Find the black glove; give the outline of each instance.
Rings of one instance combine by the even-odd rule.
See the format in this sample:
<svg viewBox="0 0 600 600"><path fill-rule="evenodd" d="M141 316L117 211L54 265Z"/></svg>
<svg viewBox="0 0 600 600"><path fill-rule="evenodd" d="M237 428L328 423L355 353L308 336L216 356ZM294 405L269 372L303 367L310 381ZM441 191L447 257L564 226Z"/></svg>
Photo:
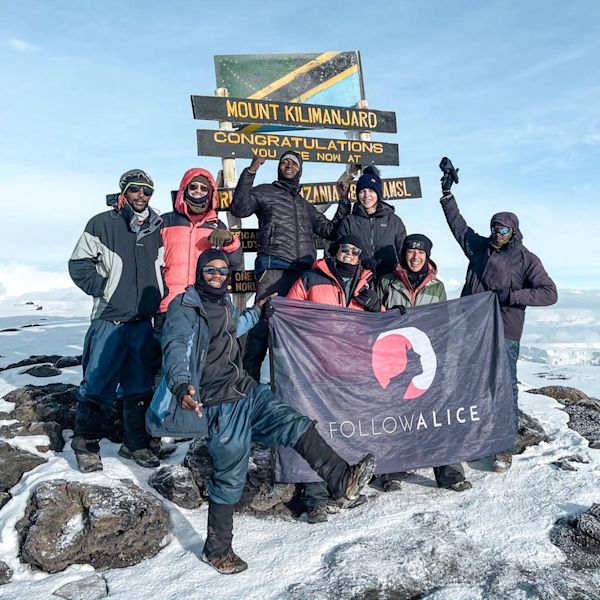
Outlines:
<svg viewBox="0 0 600 600"><path fill-rule="evenodd" d="M391 310L397 309L399 311L401 316L405 315L407 311L406 307L402 305L394 305L396 306L391 307L390 311Z"/></svg>
<svg viewBox="0 0 600 600"><path fill-rule="evenodd" d="M367 311L374 312L380 312L381 304L377 294L376 290L367 283L360 291L358 295L353 299Z"/></svg>
<svg viewBox="0 0 600 600"><path fill-rule="evenodd" d="M507 288L500 288L495 290L494 291L498 298L500 306L504 306L505 307L510 305L510 290Z"/></svg>
<svg viewBox="0 0 600 600"><path fill-rule="evenodd" d="M262 310L262 316L267 320L271 318L275 312L275 309L270 301L267 301Z"/></svg>
<svg viewBox="0 0 600 600"><path fill-rule="evenodd" d="M188 390L189 382L184 382L186 383L181 383L177 385L173 391L173 394L179 403L181 403L183 397L187 394Z"/></svg>
<svg viewBox="0 0 600 600"><path fill-rule="evenodd" d="M439 167L444 173L441 179L442 194L445 196L449 194L453 183L458 183L459 179L458 174L459 169L454 167L451 162L449 158L445 157L441 161Z"/></svg>

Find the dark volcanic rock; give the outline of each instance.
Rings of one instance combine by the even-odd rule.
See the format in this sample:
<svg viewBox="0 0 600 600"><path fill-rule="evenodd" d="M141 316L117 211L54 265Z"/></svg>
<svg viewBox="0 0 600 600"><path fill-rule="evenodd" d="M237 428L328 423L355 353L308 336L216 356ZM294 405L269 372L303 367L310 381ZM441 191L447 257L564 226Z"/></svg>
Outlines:
<svg viewBox="0 0 600 600"><path fill-rule="evenodd" d="M9 502L12 497L10 493L6 492L0 492L0 509L7 503Z"/></svg>
<svg viewBox="0 0 600 600"><path fill-rule="evenodd" d="M274 483L275 464L274 451L259 444L253 444L246 484L238 508L250 512L262 514L266 513L289 516L289 512L285 506L294 496L295 486L291 484L284 484ZM212 464L204 439L197 439L191 445L184 459L184 465L189 469L203 497L208 497L207 487L212 471Z"/></svg>
<svg viewBox="0 0 600 600"><path fill-rule="evenodd" d="M570 419L567 425L588 440L591 448L600 449L600 412L592 408L578 404L574 404L563 408L569 415Z"/></svg>
<svg viewBox="0 0 600 600"><path fill-rule="evenodd" d="M12 576L12 571L5 562L1 561L0 562L0 585L4 584L8 582Z"/></svg>
<svg viewBox="0 0 600 600"><path fill-rule="evenodd" d="M550 540L564 552L569 562L575 569L588 568L600 568L600 504L594 504L589 510L574 517L569 517L558 520L550 535Z"/></svg>
<svg viewBox="0 0 600 600"><path fill-rule="evenodd" d="M560 386L548 386L537 389L528 390L528 393L538 394L542 394L553 398L565 406L564 410L568 413L570 418L568 426L575 431L588 440L591 448L600 449L600 401L594 398L589 397L578 389L570 387Z"/></svg>
<svg viewBox="0 0 600 600"><path fill-rule="evenodd" d="M78 366L82 364L82 355L78 355L76 356L64 356L59 359L54 363L54 367L59 368L59 369L69 367Z"/></svg>
<svg viewBox="0 0 600 600"><path fill-rule="evenodd" d="M577 403L581 400L589 398L586 394L575 388L566 386L546 386L541 388L527 390L527 393L545 395L565 404Z"/></svg>
<svg viewBox="0 0 600 600"><path fill-rule="evenodd" d="M78 386L69 384L53 383L42 386L27 385L11 392L4 397L6 401L15 403L15 407L10 414L10 418L14 418L24 423L32 423L37 421L56 422L64 429L73 429L74 425Z"/></svg>
<svg viewBox="0 0 600 600"><path fill-rule="evenodd" d="M203 498L198 487L195 482L189 469L180 465L168 465L160 468L149 478L148 483L164 497L184 508L191 509L199 507L203 502Z"/></svg>
<svg viewBox="0 0 600 600"><path fill-rule="evenodd" d="M513 450L513 454L520 454L529 446L536 445L547 440L546 434L540 422L536 419L519 410L518 423L518 432Z"/></svg>
<svg viewBox="0 0 600 600"><path fill-rule="evenodd" d="M105 579L101 576L96 574L84 579L68 583L54 592L53 595L68 600L98 600L108 595L108 589Z"/></svg>
<svg viewBox="0 0 600 600"><path fill-rule="evenodd" d="M46 462L43 458L29 452L14 447L0 440L0 492L6 492L19 482L23 474Z"/></svg>
<svg viewBox="0 0 600 600"><path fill-rule="evenodd" d="M23 517L16 525L20 541L21 558L26 562L50 573L61 571L71 564L90 564L96 568L114 568L130 566L157 554L161 548L168 531L168 515L161 502L153 495L142 490L129 481L122 481L110 487L57 480L44 483L37 487L31 496Z"/></svg>
<svg viewBox="0 0 600 600"><path fill-rule="evenodd" d="M44 364L40 365L36 365L28 369L21 372L21 374L27 374L31 376L40 377L53 377L61 374L60 369L48 364Z"/></svg>
<svg viewBox="0 0 600 600"><path fill-rule="evenodd" d="M44 446L37 446L38 450L44 452L48 450L58 451L62 451L65 442L62 434L62 430L59 424L55 422L44 422L39 421L31 423L14 423L10 425L0 426L0 437L5 438L11 438L17 436L46 435L49 439L49 444Z"/></svg>
<svg viewBox="0 0 600 600"><path fill-rule="evenodd" d="M0 372L1 371L13 368L48 363L54 364L55 363L62 358L60 355L33 355L25 359L18 362L7 365L6 367L0 368ZM18 331L17 329L11 331ZM2 330L4 331L8 331L10 330Z"/></svg>

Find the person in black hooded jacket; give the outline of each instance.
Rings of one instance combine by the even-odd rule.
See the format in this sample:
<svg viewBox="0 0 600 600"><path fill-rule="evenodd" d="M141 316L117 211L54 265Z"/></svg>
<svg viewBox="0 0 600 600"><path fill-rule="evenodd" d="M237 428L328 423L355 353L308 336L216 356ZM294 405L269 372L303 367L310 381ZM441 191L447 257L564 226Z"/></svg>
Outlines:
<svg viewBox="0 0 600 600"><path fill-rule="evenodd" d="M364 169L362 176L358 179L356 187L357 201L350 215L344 218L338 229L339 236L352 235L360 238L365 255L373 260L376 279L379 280L383 275L393 272L394 268L400 257L403 243L406 236L406 231L403 221L396 215L392 206L384 202L382 185L378 170L374 167L369 166Z"/></svg>
<svg viewBox="0 0 600 600"><path fill-rule="evenodd" d="M255 157L248 168L244 169L239 179L230 208L231 214L241 218L256 214L259 223L258 248L255 269L257 284L256 298L260 300L276 292L281 296L285 296L293 284L303 272L311 268L316 256L315 235L333 241L337 239L337 226L350 211L350 204L346 197L341 200L334 218L330 221L302 196L300 181L303 161L299 153L288 151L281 156L278 167L278 179L271 184L265 184L252 187L257 171L264 162L263 158ZM268 344L268 329L265 321L262 317L257 326L252 329L248 336L244 358L244 367L256 381L260 381L260 369L266 353Z"/></svg>

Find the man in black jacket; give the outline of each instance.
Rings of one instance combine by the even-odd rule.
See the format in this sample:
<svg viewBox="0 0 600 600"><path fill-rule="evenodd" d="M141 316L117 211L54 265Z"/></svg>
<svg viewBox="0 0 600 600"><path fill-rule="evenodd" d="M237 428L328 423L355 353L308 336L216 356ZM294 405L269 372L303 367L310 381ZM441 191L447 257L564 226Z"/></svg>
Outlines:
<svg viewBox="0 0 600 600"><path fill-rule="evenodd" d="M504 327L505 345L510 369L515 415L518 415L517 362L527 306L548 306L556 303L558 298L556 286L544 268L540 259L525 247L517 216L510 212L498 212L490 220L490 236L478 235L467 223L459 211L456 201L451 191L452 179L446 173L442 178L442 197L440 202L450 229L469 261L461 297L487 291L494 291L498 298ZM496 454L493 466L494 472L505 472L512 466L512 454L510 450Z"/></svg>
<svg viewBox="0 0 600 600"><path fill-rule="evenodd" d="M305 200L301 194L300 178L302 173L302 159L299 153L288 151L281 156L278 167L278 179L271 184L265 184L252 187L255 176L265 159L255 157L248 168L241 173L229 211L236 217L246 217L256 213L259 225L258 253L255 264L255 274L257 281L256 299L261 299L276 292L281 296L285 296L293 284L304 271L311 268L316 256L314 235L333 241L337 238L337 224L350 212L350 204L346 197L341 201L334 217L331 222L312 205ZM260 370L268 345L268 329L265 319L261 320L248 334L244 359L244 368L256 381L260 381Z"/></svg>
<svg viewBox="0 0 600 600"><path fill-rule="evenodd" d="M99 453L100 424L119 396L123 402L124 442L119 452L122 457L134 459L140 466L153 467L160 463L149 448L149 439L145 427L145 412L151 398L153 383L152 363L154 350L151 319L157 311L163 291L160 269L163 251L160 233L161 219L148 205L154 190L152 179L142 170L134 169L123 174L119 182L121 193L110 210L94 216L88 223L69 260L69 272L74 283L93 298L92 322L86 335L83 353L83 380L80 386L75 428L72 445L80 470L84 472L103 469Z"/></svg>

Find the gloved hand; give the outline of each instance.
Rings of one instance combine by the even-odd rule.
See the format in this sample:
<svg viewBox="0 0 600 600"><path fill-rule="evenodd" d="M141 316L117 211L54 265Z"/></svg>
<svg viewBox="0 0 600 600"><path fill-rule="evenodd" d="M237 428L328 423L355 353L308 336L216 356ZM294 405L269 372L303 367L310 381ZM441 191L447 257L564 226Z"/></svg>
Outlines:
<svg viewBox="0 0 600 600"><path fill-rule="evenodd" d="M441 161L439 167L443 171L443 175L441 179L442 195L445 196L450 194L451 187L453 183L458 183L459 179L458 174L459 169L454 167L452 163L449 158L445 157Z"/></svg>
<svg viewBox="0 0 600 600"><path fill-rule="evenodd" d="M510 290L507 288L500 288L494 290L498 298L500 306L510 306Z"/></svg>
<svg viewBox="0 0 600 600"><path fill-rule="evenodd" d="M208 241L214 246L219 248L225 246L229 244L233 241L233 234L229 230L225 229L214 229L208 237Z"/></svg>
<svg viewBox="0 0 600 600"><path fill-rule="evenodd" d="M399 311L401 316L405 315L407 311L406 307L402 305L394 305L396 306L391 307L390 311L391 310L397 309Z"/></svg>
<svg viewBox="0 0 600 600"><path fill-rule="evenodd" d="M372 286L367 283L360 291L358 295L354 297L354 300L366 310L372 312L380 312L381 304L376 291Z"/></svg>

